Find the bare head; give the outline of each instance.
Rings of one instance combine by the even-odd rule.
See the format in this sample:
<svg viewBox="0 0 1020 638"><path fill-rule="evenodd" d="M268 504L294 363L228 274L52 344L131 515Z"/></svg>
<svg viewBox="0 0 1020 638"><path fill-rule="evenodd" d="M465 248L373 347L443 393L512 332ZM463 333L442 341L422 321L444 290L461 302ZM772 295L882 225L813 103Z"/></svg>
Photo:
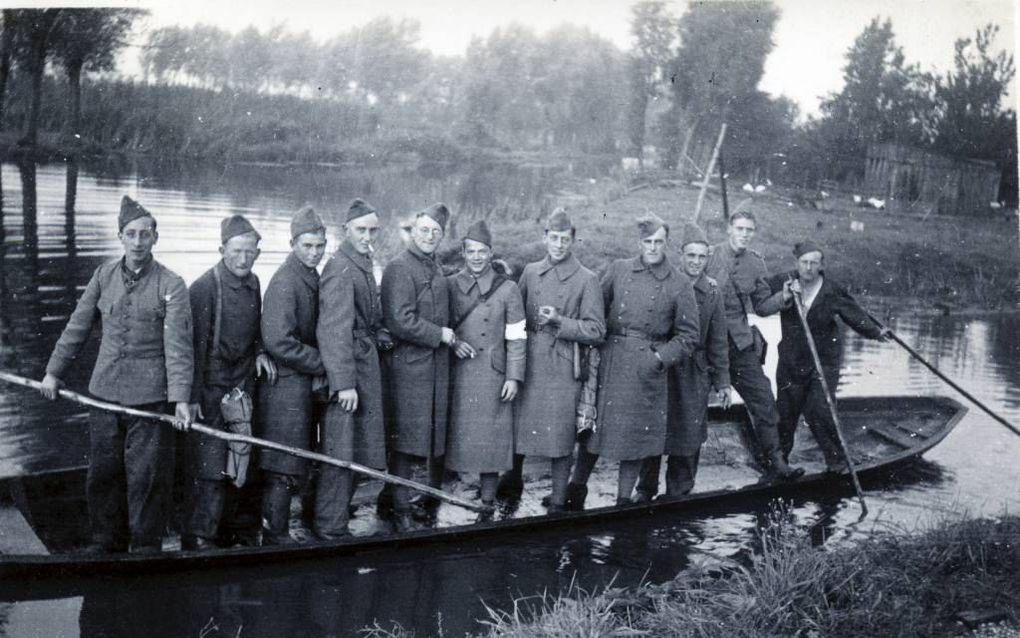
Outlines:
<svg viewBox="0 0 1020 638"><path fill-rule="evenodd" d="M730 216L727 232L729 243L732 249L739 252L748 248L756 232L756 220L754 214L748 211L739 211Z"/></svg>

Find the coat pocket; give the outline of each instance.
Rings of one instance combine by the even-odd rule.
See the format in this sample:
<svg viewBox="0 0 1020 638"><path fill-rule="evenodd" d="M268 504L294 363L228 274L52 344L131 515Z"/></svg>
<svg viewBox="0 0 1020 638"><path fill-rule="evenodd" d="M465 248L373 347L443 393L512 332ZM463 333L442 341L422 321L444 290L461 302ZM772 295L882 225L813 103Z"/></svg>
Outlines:
<svg viewBox="0 0 1020 638"><path fill-rule="evenodd" d="M493 369L499 373L505 375L506 369L506 353L504 347L496 347L498 348L493 348L490 354L490 362Z"/></svg>
<svg viewBox="0 0 1020 638"><path fill-rule="evenodd" d="M423 360L433 354L433 349L427 348L405 343L400 346L396 354L398 359L410 363L414 363Z"/></svg>

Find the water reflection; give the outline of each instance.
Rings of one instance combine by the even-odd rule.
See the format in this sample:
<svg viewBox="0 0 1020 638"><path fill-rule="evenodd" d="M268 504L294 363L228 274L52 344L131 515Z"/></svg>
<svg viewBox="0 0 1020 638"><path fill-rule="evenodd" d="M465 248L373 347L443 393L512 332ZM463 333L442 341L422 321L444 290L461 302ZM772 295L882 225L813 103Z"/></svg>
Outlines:
<svg viewBox="0 0 1020 638"><path fill-rule="evenodd" d="M403 548L392 553L174 577L74 582L55 595L64 602L24 603L0 612L0 624L10 636L37 635L46 604L60 610L46 616L50 624L73 623L45 633L88 636L197 635L213 620L208 636L352 635L363 626L400 624L425 635L479 632L486 605L512 610L514 599L543 593L662 580L693 564L739 557L755 547L755 530L775 512L766 504L754 509L719 511L695 519L678 516L634 520L626 528L591 526L569 531L540 531L491 543L469 542L456 547ZM40 379L47 356L92 271L117 252L115 211L125 192L158 210L161 233L155 256L190 281L217 260L219 219L235 211L251 216L267 241L256 271L266 282L287 251L287 213L306 201L331 213L355 195L366 195L388 215L413 210L441 198L453 203L467 217L492 214L530 220L549 205L556 169L431 166L370 168L202 167L189 162L129 164L108 160L43 166L3 164L0 168L0 367ZM921 527L931 514L966 508L973 514L994 515L1020 505L1020 446L1013 435L973 409L952 434L921 461L864 484L872 513L862 526L850 527L860 512L854 499L840 494L792 502L784 516L809 531L815 542L851 541L873 529ZM890 318L890 325L924 356L1013 422L1020 421L1020 317L917 317L905 313ZM0 392L0 477L82 464L85 445L85 415L69 402L46 403L33 392L1 387ZM952 394L931 373L892 344L880 344L847 335L840 393L847 396ZM76 366L67 382L74 389L85 389L91 365ZM80 360L93 362L98 341L92 341ZM773 343L778 342L778 326L770 323L765 330Z"/></svg>

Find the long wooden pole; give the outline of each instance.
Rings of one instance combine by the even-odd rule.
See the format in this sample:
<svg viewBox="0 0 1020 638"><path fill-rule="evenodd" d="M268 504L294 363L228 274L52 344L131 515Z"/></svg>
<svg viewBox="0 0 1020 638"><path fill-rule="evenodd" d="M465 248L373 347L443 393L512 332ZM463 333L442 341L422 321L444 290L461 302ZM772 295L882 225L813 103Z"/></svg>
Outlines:
<svg viewBox="0 0 1020 638"><path fill-rule="evenodd" d="M843 436L841 425L835 403L834 395L828 386L820 358L807 319L806 314L800 294L794 293L794 302L813 360L834 425L838 441L851 477L854 488L862 508L861 521L867 515L868 510L854 464L847 445Z"/></svg>
<svg viewBox="0 0 1020 638"><path fill-rule="evenodd" d="M396 476L356 463L247 435L222 431L197 422L191 424L190 430L215 438L229 442L244 443L289 454L328 465L351 470L390 483L407 487L430 495L455 505L478 512L490 512L492 507L476 503L454 496L443 491L411 480ZM63 398L83 405L130 416L152 419L172 424L178 422L175 416L141 410L97 400L66 389L61 389L57 392ZM0 370L0 380L38 390L42 386L39 382Z"/></svg>
<svg viewBox="0 0 1020 638"><path fill-rule="evenodd" d="M704 174L696 206L694 217L694 223L700 226L701 224L700 216L705 196L725 135L727 127L726 122L723 122L720 128L719 134L709 162Z"/></svg>
<svg viewBox="0 0 1020 638"><path fill-rule="evenodd" d="M890 337L913 357L937 376L957 391L972 403L1015 434L1020 436L1020 429L995 412L985 404L955 382L928 361L906 343L896 334L869 312L868 317L880 328L886 331Z"/></svg>

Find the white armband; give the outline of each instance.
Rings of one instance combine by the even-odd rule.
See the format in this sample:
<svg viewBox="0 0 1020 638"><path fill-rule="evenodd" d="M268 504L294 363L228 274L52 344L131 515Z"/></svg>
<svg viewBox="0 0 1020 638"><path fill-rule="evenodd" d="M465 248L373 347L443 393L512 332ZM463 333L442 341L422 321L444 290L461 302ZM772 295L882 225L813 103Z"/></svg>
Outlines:
<svg viewBox="0 0 1020 638"><path fill-rule="evenodd" d="M527 334L525 329L526 323L525 319L518 322L507 324L505 330L505 340L527 340Z"/></svg>

